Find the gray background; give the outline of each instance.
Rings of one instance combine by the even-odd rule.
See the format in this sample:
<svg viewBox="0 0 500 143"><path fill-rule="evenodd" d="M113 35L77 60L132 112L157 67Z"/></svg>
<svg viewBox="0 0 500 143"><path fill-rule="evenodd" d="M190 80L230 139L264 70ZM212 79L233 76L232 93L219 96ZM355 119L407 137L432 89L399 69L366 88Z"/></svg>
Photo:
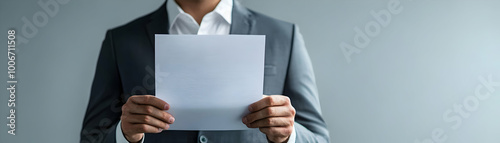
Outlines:
<svg viewBox="0 0 500 143"><path fill-rule="evenodd" d="M495 82L500 80L500 1L492 0L401 0L402 12L392 16L392 20L387 27L381 28L380 34L371 38L371 43L358 54L354 54L350 63L346 61L339 45L342 41L352 45L355 34L353 29L359 26L362 30L366 24L374 20L369 11L386 10L389 0L318 0L312 1L290 0L244 0L243 3L250 8L277 18L296 23L300 26L314 65L324 117L328 125L332 141L336 143L397 143L408 142L413 143L430 137L434 129L443 129L449 143L500 143L500 87L494 87L493 95L489 99L479 100L477 110L472 111L457 129L450 128L454 123L446 122L442 115L448 110L452 110L455 104L461 104L474 94L476 86L482 86L478 77L492 75ZM147 1L125 0L82 1L73 0L61 6L55 16L50 18L46 25L39 27L36 35L28 39L29 43L18 45L17 66L18 86L16 108L17 115L16 136L7 135L7 90L2 89L0 99L0 124L0 142L77 142L88 99L98 53L106 30L125 23L158 8L163 0L151 0ZM0 20L2 35L7 36L7 30L14 27L21 36L22 16L31 20L34 13L42 10L37 1L23 0L1 0L0 5ZM0 50L0 61L2 68L0 87L6 87L6 47ZM0 43L3 48L7 46L5 37Z"/></svg>

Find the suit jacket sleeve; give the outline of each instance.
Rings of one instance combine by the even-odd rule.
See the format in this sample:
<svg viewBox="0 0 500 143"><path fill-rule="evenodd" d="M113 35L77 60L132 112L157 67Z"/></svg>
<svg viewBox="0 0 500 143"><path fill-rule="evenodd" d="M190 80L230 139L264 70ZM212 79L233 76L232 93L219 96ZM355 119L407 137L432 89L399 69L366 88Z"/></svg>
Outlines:
<svg viewBox="0 0 500 143"><path fill-rule="evenodd" d="M105 142L115 142L116 127L121 114L121 107L123 104L121 96L122 90L120 78L117 65L113 46L112 31L108 31L102 45L98 60L95 74L92 86L91 93L85 116L83 122L81 133L80 142L84 143Z"/></svg>
<svg viewBox="0 0 500 143"><path fill-rule="evenodd" d="M315 79L311 62L309 57L301 34L297 26L294 27L293 42L289 65L285 83L284 94L291 98L292 104L296 111L295 123L294 125L296 132L296 142L309 142L307 143L316 142L329 142L329 135L324 121L321 116L321 112L318 94L316 88Z"/></svg>

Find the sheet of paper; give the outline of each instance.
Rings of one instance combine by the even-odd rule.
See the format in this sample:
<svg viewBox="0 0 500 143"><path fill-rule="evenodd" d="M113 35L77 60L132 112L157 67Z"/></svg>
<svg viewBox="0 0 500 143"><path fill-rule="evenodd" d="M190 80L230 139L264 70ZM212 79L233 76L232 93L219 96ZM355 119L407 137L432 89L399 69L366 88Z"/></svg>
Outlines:
<svg viewBox="0 0 500 143"><path fill-rule="evenodd" d="M243 130L248 129L241 121L242 117L248 113L248 105L261 99L263 92L265 43L265 35L175 35L155 34L155 64L156 96L170 104L171 108L167 112L171 113L175 118L175 122L171 125L169 130Z"/></svg>

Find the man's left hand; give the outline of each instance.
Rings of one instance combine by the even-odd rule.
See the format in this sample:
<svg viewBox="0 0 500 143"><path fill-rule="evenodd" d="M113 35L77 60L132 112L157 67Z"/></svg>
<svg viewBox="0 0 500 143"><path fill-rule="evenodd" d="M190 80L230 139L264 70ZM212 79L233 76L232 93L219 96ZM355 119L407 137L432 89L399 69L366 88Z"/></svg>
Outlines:
<svg viewBox="0 0 500 143"><path fill-rule="evenodd" d="M278 143L287 142L293 130L294 120L295 115L296 111L292 105L289 97L281 95L274 95L268 96L264 95L262 99L250 105L249 108L250 114L246 115L242 120L245 125L250 128L257 128L266 135L268 140L274 142Z"/></svg>

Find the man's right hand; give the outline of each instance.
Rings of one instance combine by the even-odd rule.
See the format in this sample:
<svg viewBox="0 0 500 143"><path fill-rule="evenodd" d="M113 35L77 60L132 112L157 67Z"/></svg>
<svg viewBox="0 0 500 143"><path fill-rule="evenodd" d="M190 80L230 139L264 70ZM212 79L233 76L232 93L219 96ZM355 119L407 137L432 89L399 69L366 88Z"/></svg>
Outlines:
<svg viewBox="0 0 500 143"><path fill-rule="evenodd" d="M124 135L126 139L130 142L139 142L143 137L145 133L158 133L169 128L169 124L172 124L176 119L170 114L164 111L170 108L169 104L162 100L151 95L135 95L130 97L127 101L122 107L121 124L121 128Z"/></svg>

